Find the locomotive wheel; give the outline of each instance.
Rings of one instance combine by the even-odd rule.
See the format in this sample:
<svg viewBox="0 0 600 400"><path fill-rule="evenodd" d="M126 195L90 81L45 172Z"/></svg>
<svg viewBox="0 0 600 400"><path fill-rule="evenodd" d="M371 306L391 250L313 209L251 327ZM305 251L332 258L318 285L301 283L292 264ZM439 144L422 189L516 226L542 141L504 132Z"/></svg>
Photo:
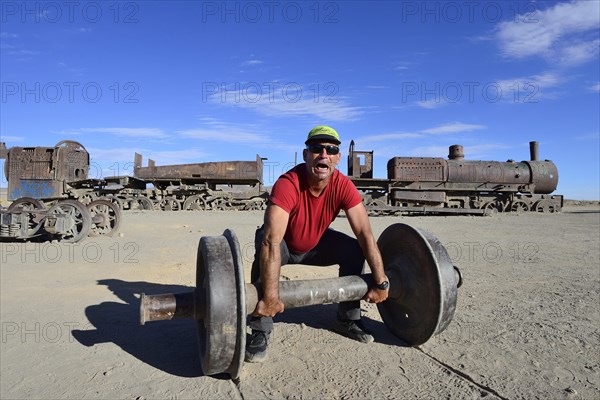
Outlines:
<svg viewBox="0 0 600 400"><path fill-rule="evenodd" d="M117 232L120 227L121 219L121 210L113 203L107 200L96 200L87 205L87 208L90 213L92 221L89 236L93 237L102 235L107 236L112 236Z"/></svg>
<svg viewBox="0 0 600 400"><path fill-rule="evenodd" d="M97 199L97 195L95 193L91 192L87 193L85 193L79 196L77 199L79 202L87 206L88 205L93 201Z"/></svg>
<svg viewBox="0 0 600 400"><path fill-rule="evenodd" d="M114 195L107 195L97 198L100 200L107 200L111 202L117 206L120 210L123 210L123 202L121 199Z"/></svg>
<svg viewBox="0 0 600 400"><path fill-rule="evenodd" d="M524 212L529 211L529 204L524 201L520 200L518 200L511 203L511 211L516 212Z"/></svg>
<svg viewBox="0 0 600 400"><path fill-rule="evenodd" d="M181 202L174 197L165 197L158 202L158 206L160 210L165 211L180 211L182 208Z"/></svg>
<svg viewBox="0 0 600 400"><path fill-rule="evenodd" d="M135 198L131 198L127 199L128 203L129 210L153 210L154 206L151 200L145 197L133 197Z"/></svg>
<svg viewBox="0 0 600 400"><path fill-rule="evenodd" d="M547 199L542 199L537 202L535 206L535 210L538 212L547 213L553 213L556 211L556 207L554 203L551 201Z"/></svg>
<svg viewBox="0 0 600 400"><path fill-rule="evenodd" d="M200 195L193 195L189 197L188 197L183 204L183 210L190 210L195 211L206 210L208 206L204 198Z"/></svg>
<svg viewBox="0 0 600 400"><path fill-rule="evenodd" d="M7 210L8 211L22 210L26 212L32 210L46 211L46 208L42 202L36 199L28 197L23 197L18 199L11 203ZM27 231L27 236L32 236L39 231L44 221L45 213L27 213L28 216L27 221L28 226Z"/></svg>
<svg viewBox="0 0 600 400"><path fill-rule="evenodd" d="M263 210L265 205L265 204L264 200L260 199L261 200L252 200L249 202L244 206L244 210L254 211Z"/></svg>
<svg viewBox="0 0 600 400"><path fill-rule="evenodd" d="M493 214L504 211L504 207L501 202L497 201L492 201L484 203L482 207L481 208L483 209L490 210Z"/></svg>
<svg viewBox="0 0 600 400"><path fill-rule="evenodd" d="M230 210L233 208L230 202L223 198L217 198L211 202L211 206L213 210L219 210L221 211Z"/></svg>
<svg viewBox="0 0 600 400"><path fill-rule="evenodd" d="M92 223L92 219L88 210L84 205L75 200L68 199L60 201L50 208L47 214L63 215L67 215L68 219L69 225L65 231L56 232L62 237L62 241L69 243L74 243L79 241L88 236Z"/></svg>

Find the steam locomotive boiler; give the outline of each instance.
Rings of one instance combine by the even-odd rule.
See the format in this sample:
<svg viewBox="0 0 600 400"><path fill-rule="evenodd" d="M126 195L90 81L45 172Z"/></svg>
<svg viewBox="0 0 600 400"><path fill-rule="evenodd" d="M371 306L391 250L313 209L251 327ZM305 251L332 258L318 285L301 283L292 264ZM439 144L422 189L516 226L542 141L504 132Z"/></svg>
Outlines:
<svg viewBox="0 0 600 400"><path fill-rule="evenodd" d="M352 140L348 157L348 175L363 195L363 199L368 209L381 212L390 211L487 214L491 212L522 211L554 212L562 210L563 196L550 194L556 189L558 182L558 169L552 161L538 159L538 142L530 142L530 160L518 162L511 160L505 162L466 160L462 145L450 145L448 159L433 157L394 157L389 160L387 166L388 180L373 179L373 152L355 151Z"/></svg>

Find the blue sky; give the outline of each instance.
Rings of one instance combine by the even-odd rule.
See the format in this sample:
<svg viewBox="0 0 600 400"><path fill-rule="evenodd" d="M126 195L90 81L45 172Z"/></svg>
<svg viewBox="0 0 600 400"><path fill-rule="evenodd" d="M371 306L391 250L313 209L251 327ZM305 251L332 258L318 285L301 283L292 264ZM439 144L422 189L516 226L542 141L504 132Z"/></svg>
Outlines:
<svg viewBox="0 0 600 400"><path fill-rule="evenodd" d="M313 126L325 124L335 127L343 138L341 171L346 172L345 156L352 138L358 150L374 150L376 177L386 178L386 161L393 156L448 156L448 145L463 144L467 159L500 160L529 160L529 140L540 141L540 157L554 161L559 169L558 193L572 199L600 199L600 57L600 1L587 0L562 2L468 1L449 2L381 1L300 2L294 1L223 2L159 1L0 2L0 136L9 146L52 146L65 138L81 142L92 155L92 177L131 173L134 151L156 160L157 165L224 160L253 160L256 154L267 158L265 184L270 185L300 157L306 134Z"/></svg>

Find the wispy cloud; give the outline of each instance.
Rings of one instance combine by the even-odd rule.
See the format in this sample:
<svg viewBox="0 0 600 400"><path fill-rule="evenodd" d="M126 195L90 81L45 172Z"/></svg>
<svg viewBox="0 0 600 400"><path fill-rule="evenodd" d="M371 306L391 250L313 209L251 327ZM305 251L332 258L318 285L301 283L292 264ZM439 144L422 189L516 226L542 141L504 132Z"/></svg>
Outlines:
<svg viewBox="0 0 600 400"><path fill-rule="evenodd" d="M24 137L20 136L14 136L4 135L0 135L0 141L5 142L22 142L26 139Z"/></svg>
<svg viewBox="0 0 600 400"><path fill-rule="evenodd" d="M435 135L444 134L466 132L477 130L485 129L487 127L483 125L473 124L469 124L458 122L453 122L426 129L421 131L422 133Z"/></svg>
<svg viewBox="0 0 600 400"><path fill-rule="evenodd" d="M17 38L18 36L18 35L14 33L4 32L0 32L0 39L13 38Z"/></svg>
<svg viewBox="0 0 600 400"><path fill-rule="evenodd" d="M219 142L242 143L250 144L251 143L265 143L268 138L267 136L251 132L244 131L239 129L226 129L212 128L214 129L206 128L198 128L194 129L190 129L176 132L183 137L197 139L219 141Z"/></svg>
<svg viewBox="0 0 600 400"><path fill-rule="evenodd" d="M485 125L469 124L458 122L452 122L412 132L396 132L371 135L360 138L361 144L366 143L397 140L408 139L417 139L432 135L440 135L460 133L466 133L487 128Z"/></svg>
<svg viewBox="0 0 600 400"><path fill-rule="evenodd" d="M583 63L592 59L598 55L599 40L597 39L600 26L600 1L581 0L558 4L544 10L540 10L530 15L519 15L513 20L499 23L496 28L496 37L504 55L510 58L521 59L533 56L541 56L553 63L564 65L574 65Z"/></svg>
<svg viewBox="0 0 600 400"><path fill-rule="evenodd" d="M356 119L365 112L363 108L349 105L345 99L331 96L337 92L335 87L328 88L327 92L319 93L310 87L304 87L297 83L292 83L285 85L278 85L274 82L268 82L259 87L261 91L256 93L254 84L250 89L228 90L215 96L209 97L209 101L230 106L245 108L270 117L303 116L309 116L331 121L346 121Z"/></svg>
<svg viewBox="0 0 600 400"><path fill-rule="evenodd" d="M263 64L263 61L256 59L251 59L249 60L243 61L241 65L244 66L253 66Z"/></svg>
<svg viewBox="0 0 600 400"><path fill-rule="evenodd" d="M590 87L589 88L590 91L595 92L600 92L600 82L599 82L595 84Z"/></svg>
<svg viewBox="0 0 600 400"><path fill-rule="evenodd" d="M427 109L433 109L438 108L447 104L448 103L444 98L440 97L440 98L418 101L416 103L419 107Z"/></svg>
<svg viewBox="0 0 600 400"><path fill-rule="evenodd" d="M135 128L113 127L108 127L106 128L87 128L71 129L60 131L55 131L51 132L63 135L73 135L96 134L106 134L124 137L139 138L165 138L169 137L161 128Z"/></svg>
<svg viewBox="0 0 600 400"><path fill-rule="evenodd" d="M564 77L555 72L545 72L543 73L529 76L498 80L495 83L499 89L499 98L505 101L520 103L533 103L538 101L542 98L547 98L555 96L546 90L556 88L566 81Z"/></svg>

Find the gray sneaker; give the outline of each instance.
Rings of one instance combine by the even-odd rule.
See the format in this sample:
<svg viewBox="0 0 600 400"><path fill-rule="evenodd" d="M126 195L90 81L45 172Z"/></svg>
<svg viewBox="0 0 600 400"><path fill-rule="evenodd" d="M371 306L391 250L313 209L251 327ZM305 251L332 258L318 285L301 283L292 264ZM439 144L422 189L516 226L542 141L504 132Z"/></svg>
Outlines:
<svg viewBox="0 0 600 400"><path fill-rule="evenodd" d="M267 349L270 339L271 333L267 333L263 331L253 330L247 339L245 353L245 361L250 362L257 363L265 361L267 358Z"/></svg>
<svg viewBox="0 0 600 400"><path fill-rule="evenodd" d="M374 341L374 338L369 331L365 328L360 320L341 320L337 319L333 325L333 330L338 333L342 335L358 341L362 343L370 343Z"/></svg>

